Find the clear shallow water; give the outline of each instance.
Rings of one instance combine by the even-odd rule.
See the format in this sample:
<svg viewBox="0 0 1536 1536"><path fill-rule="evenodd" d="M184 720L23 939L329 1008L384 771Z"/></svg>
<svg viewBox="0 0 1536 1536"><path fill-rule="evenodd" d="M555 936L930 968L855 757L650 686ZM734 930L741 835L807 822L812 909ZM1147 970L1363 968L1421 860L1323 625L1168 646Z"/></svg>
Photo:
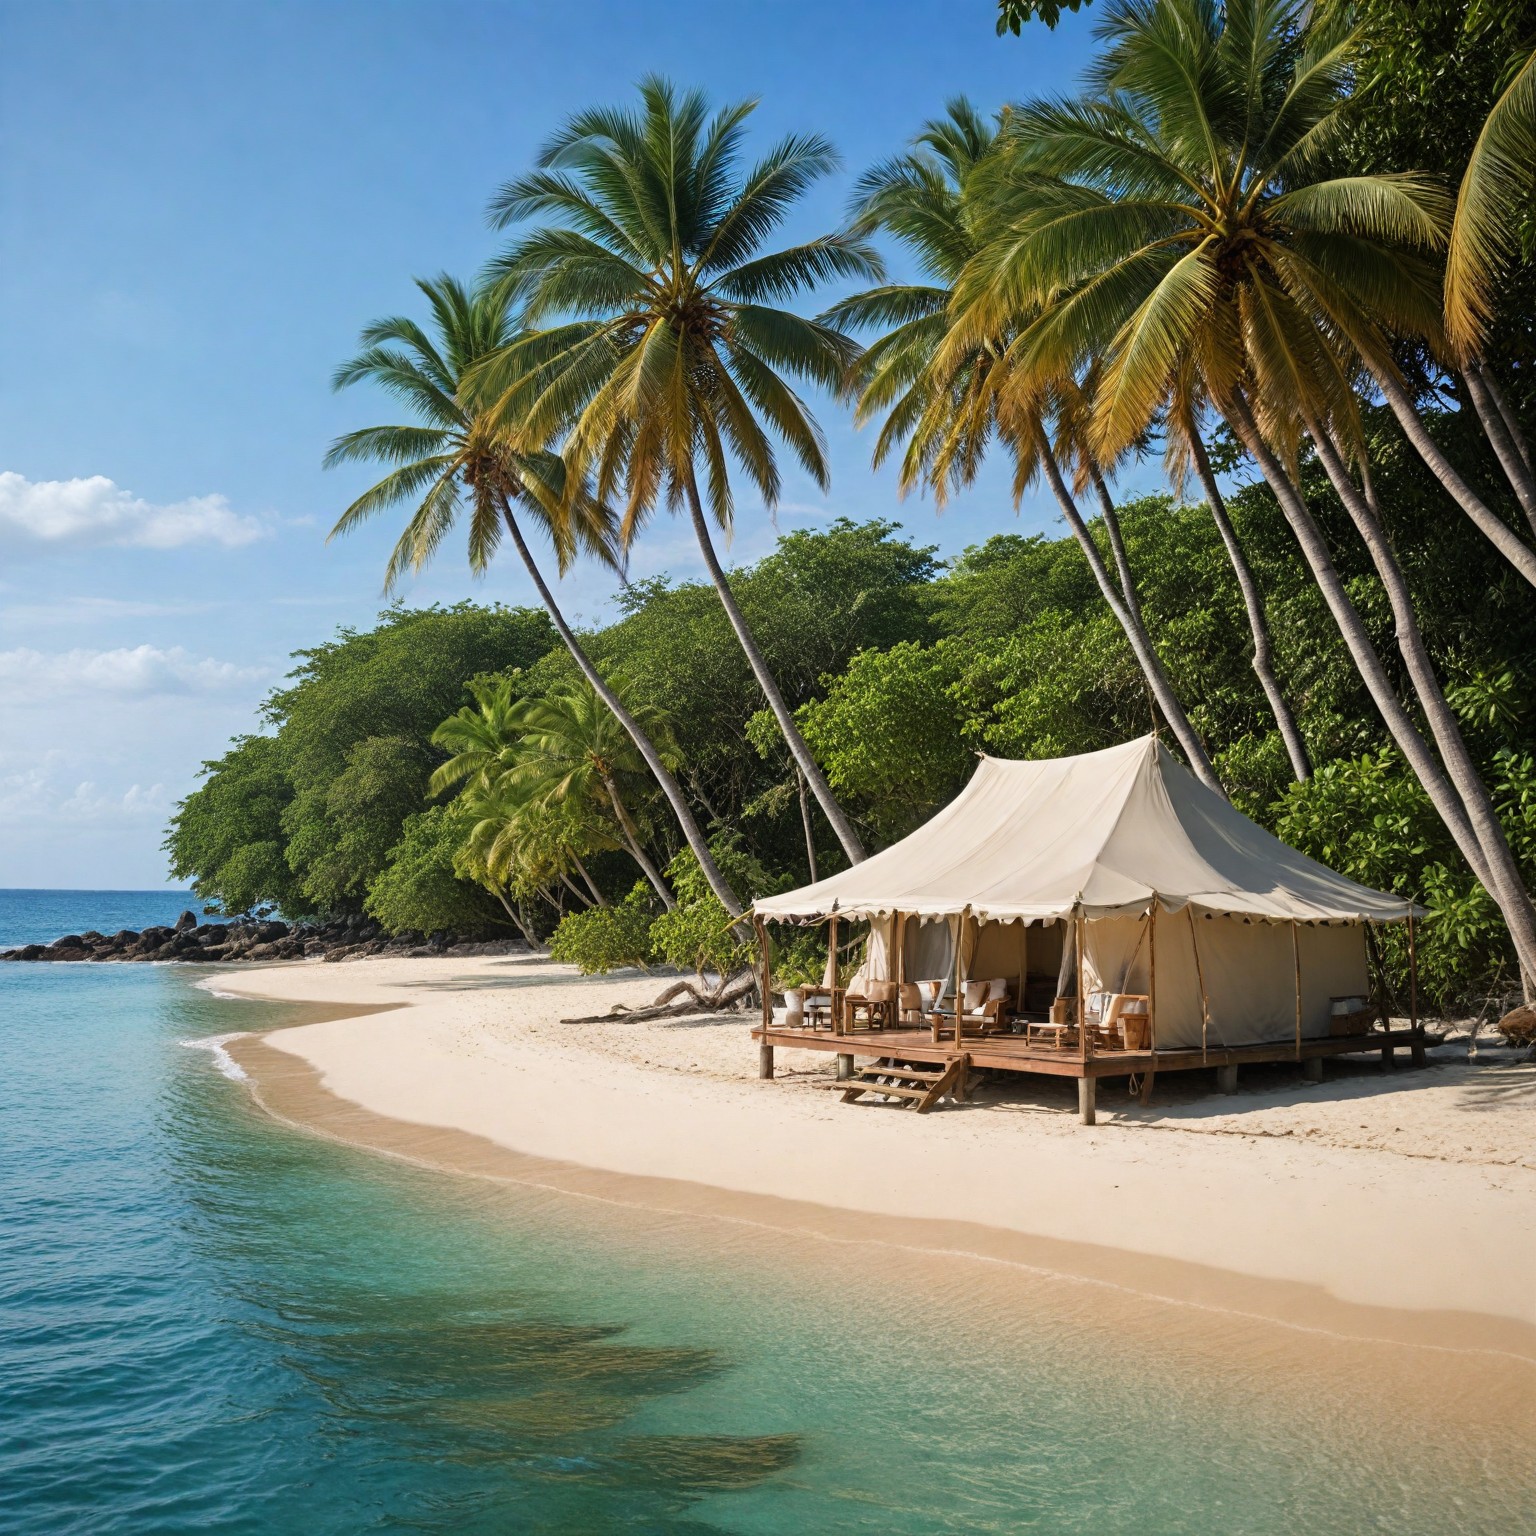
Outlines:
<svg viewBox="0 0 1536 1536"><path fill-rule="evenodd" d="M1390 1406L1379 1425L1360 1423L1360 1403L1317 1383L1283 1381L1281 1351L1251 1353L1212 1378L1177 1344L1162 1350L1100 1325L1095 1304L1051 1308L1013 1334L985 1327L980 1283L936 1313L896 1255L872 1265L867 1250L804 1267L769 1234L441 1176L327 1142L269 1121L211 1057L180 1042L279 1021L279 1009L218 999L192 988L189 968L73 966L0 967L0 1532L633 1532L1014 1531L1121 1533L1506 1533L1531 1528L1530 1490L1487 1457L1488 1429L1452 1413L1440 1432L1417 1440Z"/></svg>
<svg viewBox="0 0 1536 1536"><path fill-rule="evenodd" d="M107 934L154 925L172 925L185 909L201 914L202 904L187 891L106 891L0 889L0 949L31 943L48 943L64 935L92 929Z"/></svg>

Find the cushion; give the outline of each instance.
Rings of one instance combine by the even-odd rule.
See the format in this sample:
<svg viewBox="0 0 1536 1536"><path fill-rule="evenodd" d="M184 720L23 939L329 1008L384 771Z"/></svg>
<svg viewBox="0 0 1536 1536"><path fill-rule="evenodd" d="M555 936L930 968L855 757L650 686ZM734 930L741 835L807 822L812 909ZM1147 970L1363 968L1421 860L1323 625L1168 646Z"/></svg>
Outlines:
<svg viewBox="0 0 1536 1536"><path fill-rule="evenodd" d="M990 995L990 983L986 981L965 981L964 986L964 1008L966 1012L978 1011Z"/></svg>

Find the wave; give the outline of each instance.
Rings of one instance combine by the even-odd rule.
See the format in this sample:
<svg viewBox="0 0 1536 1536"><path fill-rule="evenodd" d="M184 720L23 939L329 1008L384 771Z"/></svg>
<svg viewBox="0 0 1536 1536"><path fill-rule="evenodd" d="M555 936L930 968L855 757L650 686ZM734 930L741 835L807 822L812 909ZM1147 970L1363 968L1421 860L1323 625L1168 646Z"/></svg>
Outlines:
<svg viewBox="0 0 1536 1536"><path fill-rule="evenodd" d="M208 1050L212 1055L215 1066L221 1074L234 1081L249 1081L248 1074L230 1055L225 1048L227 1042L244 1037L250 1031L235 1031L210 1037L183 1039L177 1043L187 1048Z"/></svg>

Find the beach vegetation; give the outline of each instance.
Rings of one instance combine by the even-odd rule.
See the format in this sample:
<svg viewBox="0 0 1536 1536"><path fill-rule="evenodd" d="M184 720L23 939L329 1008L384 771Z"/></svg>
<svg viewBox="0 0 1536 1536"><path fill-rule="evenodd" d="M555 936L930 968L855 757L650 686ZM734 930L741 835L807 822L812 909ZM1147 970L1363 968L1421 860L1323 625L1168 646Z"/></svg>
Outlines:
<svg viewBox="0 0 1536 1536"><path fill-rule="evenodd" d="M370 909L399 926L461 901L590 969L645 963L723 975L747 960L739 914L752 897L829 874L904 835L959 791L978 751L1023 758L1078 753L1159 731L1206 784L1308 854L1433 908L1417 950L1427 1003L1468 1008L1536 985L1536 604L1536 477L1536 285L1531 200L1534 5L1097 0L1095 56L1077 92L985 109L959 98L851 184L846 227L780 246L776 237L838 160L810 130L749 153L750 102L713 108L704 95L649 78L633 104L576 113L493 201L493 223L513 232L479 284L422 283L430 321L378 321L337 380L391 393L411 419L338 439L332 460L381 463L388 474L342 514L340 530L389 507L406 518L386 578L420 568L462 520L473 570L513 542L546 610L400 610L311 651L267 706L265 732L236 741L178 810L168 841L175 870L210 900L303 913ZM1012 480L982 538L949 561L890 519L828 518L781 535L772 551L727 570L716 544L750 511L785 510L782 458L824 494L828 455L812 406L848 404L904 490L943 504L1000 457ZM618 579L661 512L687 517L705 577ZM617 584L606 616L577 634L531 553L525 527L551 548L558 572ZM1024 2L999 7L1002 31L1078 7ZM1009 524L1038 488L1066 531ZM820 963L788 940L773 955L783 976Z"/></svg>

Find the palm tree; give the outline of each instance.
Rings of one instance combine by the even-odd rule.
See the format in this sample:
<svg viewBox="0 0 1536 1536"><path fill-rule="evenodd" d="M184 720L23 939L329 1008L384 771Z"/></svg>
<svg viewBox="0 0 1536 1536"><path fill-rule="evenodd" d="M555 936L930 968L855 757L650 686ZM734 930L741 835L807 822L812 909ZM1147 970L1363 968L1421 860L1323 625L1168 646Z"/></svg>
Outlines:
<svg viewBox="0 0 1536 1536"><path fill-rule="evenodd" d="M516 694L513 676L503 675L473 679L468 686L476 702L459 710L433 730L432 742L452 755L432 773L427 789L431 797L469 781L477 791L489 791L505 782L524 763L526 734L522 719L522 703ZM604 851L621 845L599 831L592 821L569 816L564 817L566 861L580 874L594 904L608 906L608 900L591 877L580 855ZM560 877L570 883L563 868Z"/></svg>
<svg viewBox="0 0 1536 1536"><path fill-rule="evenodd" d="M583 682L562 687L542 696L523 700L513 710L512 725L519 735L517 759L508 772L514 782L526 786L534 798L551 807L570 807L579 820L605 802L614 817L620 840L669 911L676 907L675 897L647 852L622 785L645 773L645 764L633 743L594 688ZM632 708L667 760L677 761L668 723L659 711L635 704Z"/></svg>
<svg viewBox="0 0 1536 1536"><path fill-rule="evenodd" d="M1156 407L1171 363L1203 333L1209 350L1201 365L1229 393L1245 356L1278 388L1252 404L1275 441L1294 448L1304 427L1283 394L1299 328L1318 328L1348 347L1385 399L1413 448L1477 527L1525 579L1536 585L1536 553L1479 497L1439 448L1422 420L1393 353L1393 336L1441 339L1440 287L1434 261L1450 222L1450 203L1434 178L1418 173L1330 176L1322 159L1347 107L1353 35L1338 25L1307 25L1303 0L1237 0L1219 9L1200 0L1115 0L1097 29L1110 44L1089 73L1101 92L1091 99L1028 105L1011 114L1016 176L1026 226L993 253L1015 267L1002 287L977 274L998 303L1065 279L1074 291L1029 338L1028 365L1060 371L1063 357L1081 356L1090 339L1137 321L1105 375L1098 439L1102 453L1123 449ZM1347 378L1334 385L1334 403L1355 412ZM1223 313L1234 322L1219 329L1209 321Z"/></svg>
<svg viewBox="0 0 1536 1536"><path fill-rule="evenodd" d="M607 685L568 624L529 546L520 518L527 515L551 542L562 575L580 553L615 563L612 513L586 491L584 475L568 475L564 462L528 436L508 437L467 386L471 373L488 358L503 354L520 337L509 294L501 289L468 290L449 277L418 283L432 311L436 338L408 317L377 321L362 333L363 352L336 371L337 389L365 381L380 385L407 405L417 418L414 424L372 427L346 434L331 445L327 466L362 460L394 465L390 473L353 503L337 522L333 537L398 504L412 507L411 517L388 563L385 588L390 591L406 572L422 568L468 504L470 568L483 572L505 532L512 540L557 630L581 672L621 723L661 787L714 893L733 917L741 911L674 776L639 722Z"/></svg>
<svg viewBox="0 0 1536 1536"><path fill-rule="evenodd" d="M640 83L641 111L596 108L572 117L541 154L538 171L504 185L491 207L497 228L540 216L552 221L521 235L491 269L534 324L553 322L505 354L514 378L488 368L487 386L501 388L501 418L541 441L567 429L562 451L576 479L592 478L599 498L625 501L621 533L628 544L663 497L669 509L686 508L712 581L787 744L851 861L865 857L861 842L809 750L732 592L714 546L710 524L729 532L733 521L732 460L771 511L782 485L772 437L780 438L819 487L828 485L828 469L821 430L785 376L836 388L857 350L840 333L776 306L822 280L878 275L877 257L857 238L834 234L765 254L764 242L808 187L837 164L832 148L819 136L790 136L749 169L741 167L744 125L756 103L742 102L711 113L704 97L651 77Z"/></svg>
<svg viewBox="0 0 1536 1536"><path fill-rule="evenodd" d="M1015 193L1008 232L971 265L969 329L980 329L999 306L1040 305L1040 312L1011 343L1008 356L1021 375L1051 378L1093 356L1104 366L1093 426L1100 453L1112 453L1135 438L1194 375L1199 390L1221 410L1271 485L1383 718L1474 871L1502 907L1524 972L1536 976L1536 914L1493 806L1434 673L1400 569L1376 515L1348 478L1346 460L1365 461L1354 376L1362 365L1392 400L1391 333L1429 334L1436 323L1433 272L1420 253L1438 240L1442 213L1433 183L1411 174L1311 180L1312 162L1342 109L1348 42L1304 29L1302 7L1233 0L1221 12L1196 0L1115 0L1101 25L1112 45L1096 69L1100 97L1019 109ZM1443 760L1442 767L1398 697L1295 483L1295 465L1309 440L1369 549L1391 603L1403 656ZM1498 521L1523 557L1532 554Z"/></svg>
<svg viewBox="0 0 1536 1536"><path fill-rule="evenodd" d="M976 254L987 206L973 191L996 144L996 129L966 99L950 101L945 118L928 122L916 137L913 149L866 172L856 188L853 231L862 236L885 230L917 258L926 282L883 285L841 300L824 317L831 325L882 331L851 372L861 422L884 414L873 456L877 466L902 444L901 490L927 484L942 504L952 488L969 483L994 437L1010 447L1022 472L1015 488L1022 494L1036 467L1044 475L1147 681L1148 689L1196 773L1213 789L1223 792L1205 748L1174 692L1143 621L1117 518L1098 464L1069 427L1082 397L1065 383L1055 396L1064 449L1082 465L1084 481L1095 485L1120 582L1116 585L1063 477L1038 418L1011 430L995 413L991 379L1007 337L983 338L941 370L935 361L944 340L953 285Z"/></svg>
<svg viewBox="0 0 1536 1536"><path fill-rule="evenodd" d="M1444 294L1446 336L1461 362L1468 395L1529 522L1536 531L1536 481L1529 448L1496 382L1480 362L1501 281L1517 254L1519 221L1528 217L1536 181L1536 51L1514 60L1509 83L1494 105L1476 141L1461 182L1447 251Z"/></svg>

